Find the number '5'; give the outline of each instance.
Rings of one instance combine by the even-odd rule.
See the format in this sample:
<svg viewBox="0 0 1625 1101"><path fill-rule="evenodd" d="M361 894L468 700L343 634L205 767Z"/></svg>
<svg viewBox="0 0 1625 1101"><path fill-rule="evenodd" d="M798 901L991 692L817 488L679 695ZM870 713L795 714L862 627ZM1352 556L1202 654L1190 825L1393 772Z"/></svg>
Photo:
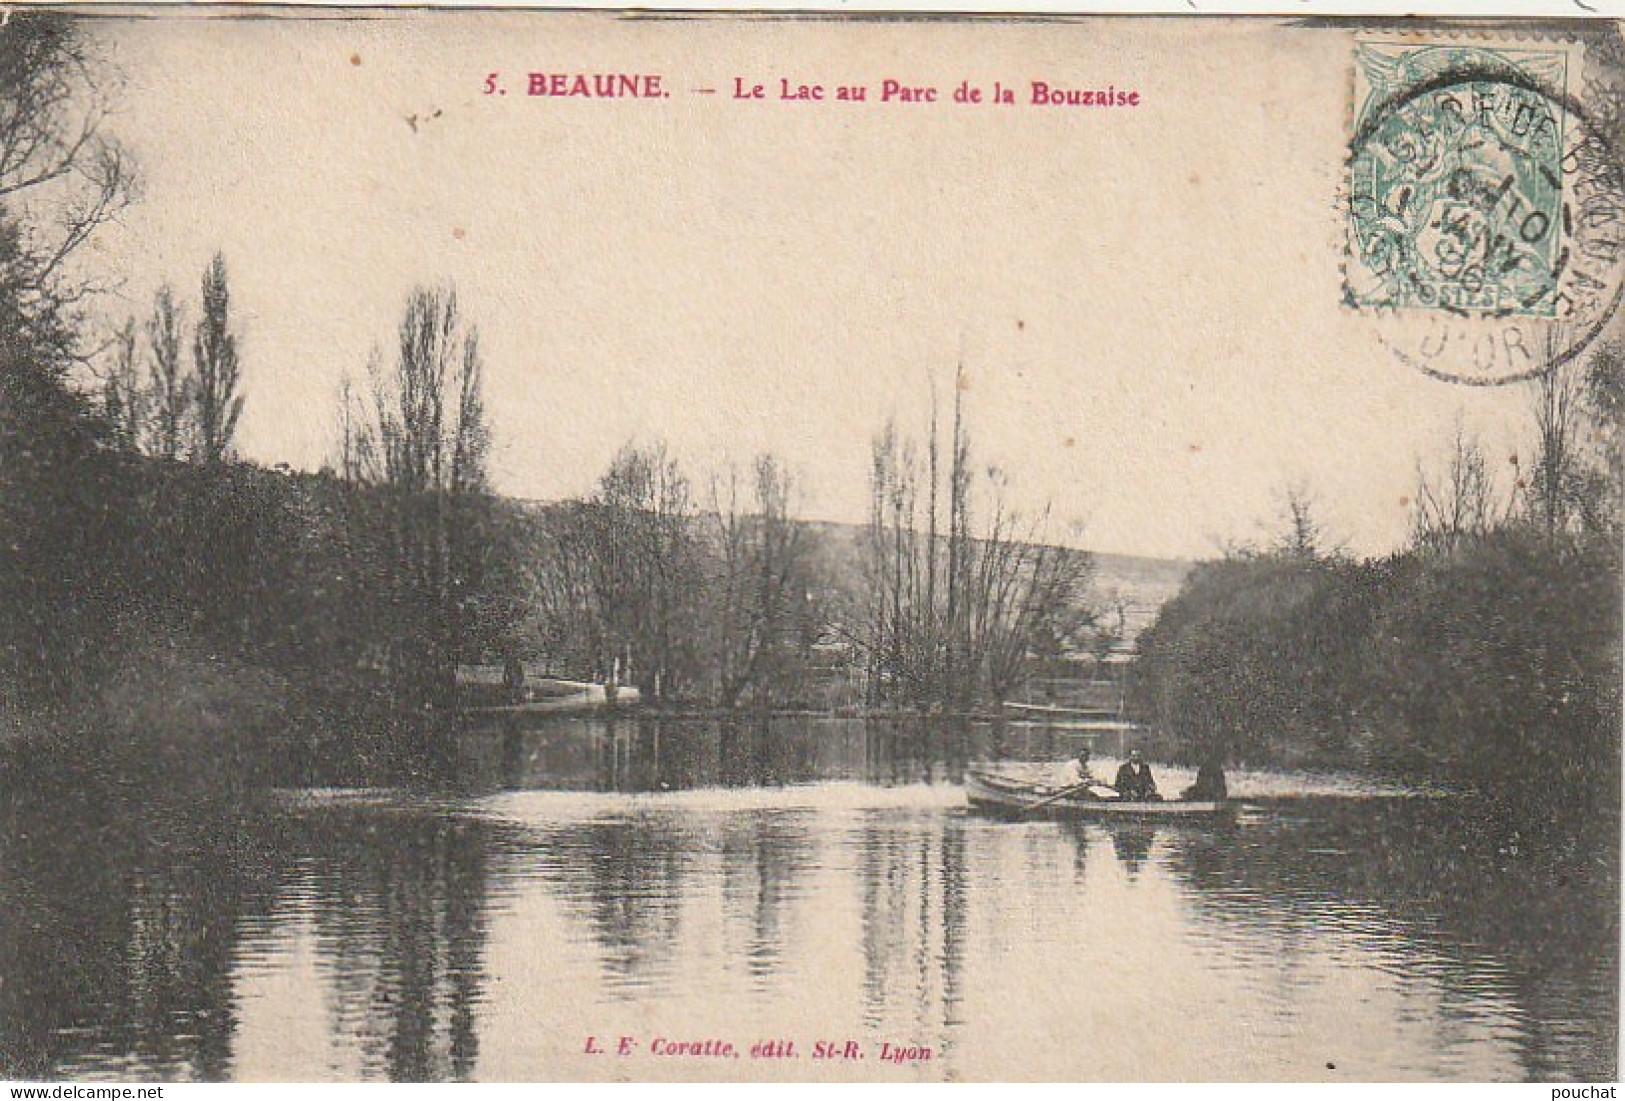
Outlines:
<svg viewBox="0 0 1625 1101"><path fill-rule="evenodd" d="M488 95L495 94L498 90L498 78L500 74L497 72L492 72L486 78L484 92L483 94Z"/></svg>

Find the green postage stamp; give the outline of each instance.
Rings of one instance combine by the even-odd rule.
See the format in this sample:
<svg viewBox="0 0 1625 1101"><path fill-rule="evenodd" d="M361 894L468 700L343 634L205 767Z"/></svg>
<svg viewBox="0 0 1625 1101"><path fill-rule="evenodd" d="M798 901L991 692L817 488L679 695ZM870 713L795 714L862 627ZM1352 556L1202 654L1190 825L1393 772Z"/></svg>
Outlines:
<svg viewBox="0 0 1625 1101"><path fill-rule="evenodd" d="M1562 40L1534 41L1526 48L1434 41L1364 40L1354 46L1353 134L1348 158L1345 304L1377 320L1390 347L1403 360L1441 378L1479 384L1523 379L1571 358L1589 342L1618 305L1625 207L1620 201L1619 158L1581 93L1584 56Z"/></svg>
<svg viewBox="0 0 1625 1101"><path fill-rule="evenodd" d="M1356 129L1367 138L1358 145L1351 167L1351 213L1362 277L1352 289L1361 306L1425 306L1552 317L1556 271L1560 259L1564 107L1534 88L1566 88L1567 56L1561 52L1493 50L1454 46L1413 46L1361 43L1356 60L1367 87L1358 109Z"/></svg>

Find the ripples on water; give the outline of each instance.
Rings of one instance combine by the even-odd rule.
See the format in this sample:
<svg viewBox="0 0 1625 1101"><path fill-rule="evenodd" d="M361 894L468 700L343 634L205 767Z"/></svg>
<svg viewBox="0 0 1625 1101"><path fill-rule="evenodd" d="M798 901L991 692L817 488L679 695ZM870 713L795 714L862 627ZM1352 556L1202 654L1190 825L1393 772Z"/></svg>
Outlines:
<svg viewBox="0 0 1625 1101"><path fill-rule="evenodd" d="M1378 798L1345 779L1233 774L1233 791L1256 801L1229 824L1000 822L967 815L954 775L973 756L1059 757L1062 746L991 746L952 732L926 736L804 721L788 734L577 725L474 744L457 783L439 794L308 786L224 819L127 829L103 822L92 847L75 815L13 817L0 867L0 995L0 1069L11 1076L308 1079L756 1078L1209 1080L1613 1078L1617 1027L1615 851L1580 869L1499 852L1461 799ZM800 1059L772 1061L655 1058L642 1046L655 1039L794 1040ZM814 1042L858 1040L864 1062L813 1062ZM930 1048L930 1061L880 1066L879 1042ZM588 1035L607 1047L624 1034L640 1045L629 1058L583 1053ZM1163 769L1165 791L1186 778Z"/></svg>

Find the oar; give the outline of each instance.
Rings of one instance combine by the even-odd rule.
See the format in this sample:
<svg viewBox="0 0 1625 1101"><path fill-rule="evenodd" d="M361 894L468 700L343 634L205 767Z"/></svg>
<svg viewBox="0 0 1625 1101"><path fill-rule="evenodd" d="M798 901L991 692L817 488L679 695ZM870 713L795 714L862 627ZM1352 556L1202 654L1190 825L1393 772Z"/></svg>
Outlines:
<svg viewBox="0 0 1625 1101"><path fill-rule="evenodd" d="M1029 813L1096 785L1099 781L1091 780L1085 780L1077 785L1063 790L1056 794L1023 808L1023 813ZM1111 786L1103 784L1099 786Z"/></svg>

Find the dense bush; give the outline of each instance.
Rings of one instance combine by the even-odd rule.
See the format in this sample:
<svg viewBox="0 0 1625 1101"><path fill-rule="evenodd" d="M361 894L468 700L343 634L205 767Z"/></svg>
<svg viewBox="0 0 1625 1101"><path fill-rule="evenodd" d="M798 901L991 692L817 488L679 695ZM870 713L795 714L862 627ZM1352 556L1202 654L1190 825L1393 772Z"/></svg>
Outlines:
<svg viewBox="0 0 1625 1101"><path fill-rule="evenodd" d="M401 579L397 532L401 509L377 488L352 486L330 476L290 474L239 463L213 467L90 450L51 493L33 493L17 507L27 521L14 530L30 534L27 559L13 559L4 656L12 684L24 687L24 700L67 702L92 695L142 648L180 640L223 658L264 667L321 696L353 698L434 680L401 667L401 654L427 650L447 632L442 602L420 599ZM488 537L498 523L513 524L483 497L467 507L459 544L473 549L459 560L455 578L464 599L456 627L464 645L478 648L508 631L516 611L493 590L512 581L500 560L506 541ZM60 531L67 516L88 521ZM70 510L63 496L85 503Z"/></svg>
<svg viewBox="0 0 1625 1101"><path fill-rule="evenodd" d="M1142 637L1132 700L1141 715L1176 737L1190 757L1219 754L1246 763L1371 769L1469 785L1509 799L1536 813L1558 813L1563 806L1618 806L1620 711L1620 552L1608 542L1548 534L1511 524L1442 552L1414 550L1376 561L1278 555L1233 558L1201 565Z"/></svg>

